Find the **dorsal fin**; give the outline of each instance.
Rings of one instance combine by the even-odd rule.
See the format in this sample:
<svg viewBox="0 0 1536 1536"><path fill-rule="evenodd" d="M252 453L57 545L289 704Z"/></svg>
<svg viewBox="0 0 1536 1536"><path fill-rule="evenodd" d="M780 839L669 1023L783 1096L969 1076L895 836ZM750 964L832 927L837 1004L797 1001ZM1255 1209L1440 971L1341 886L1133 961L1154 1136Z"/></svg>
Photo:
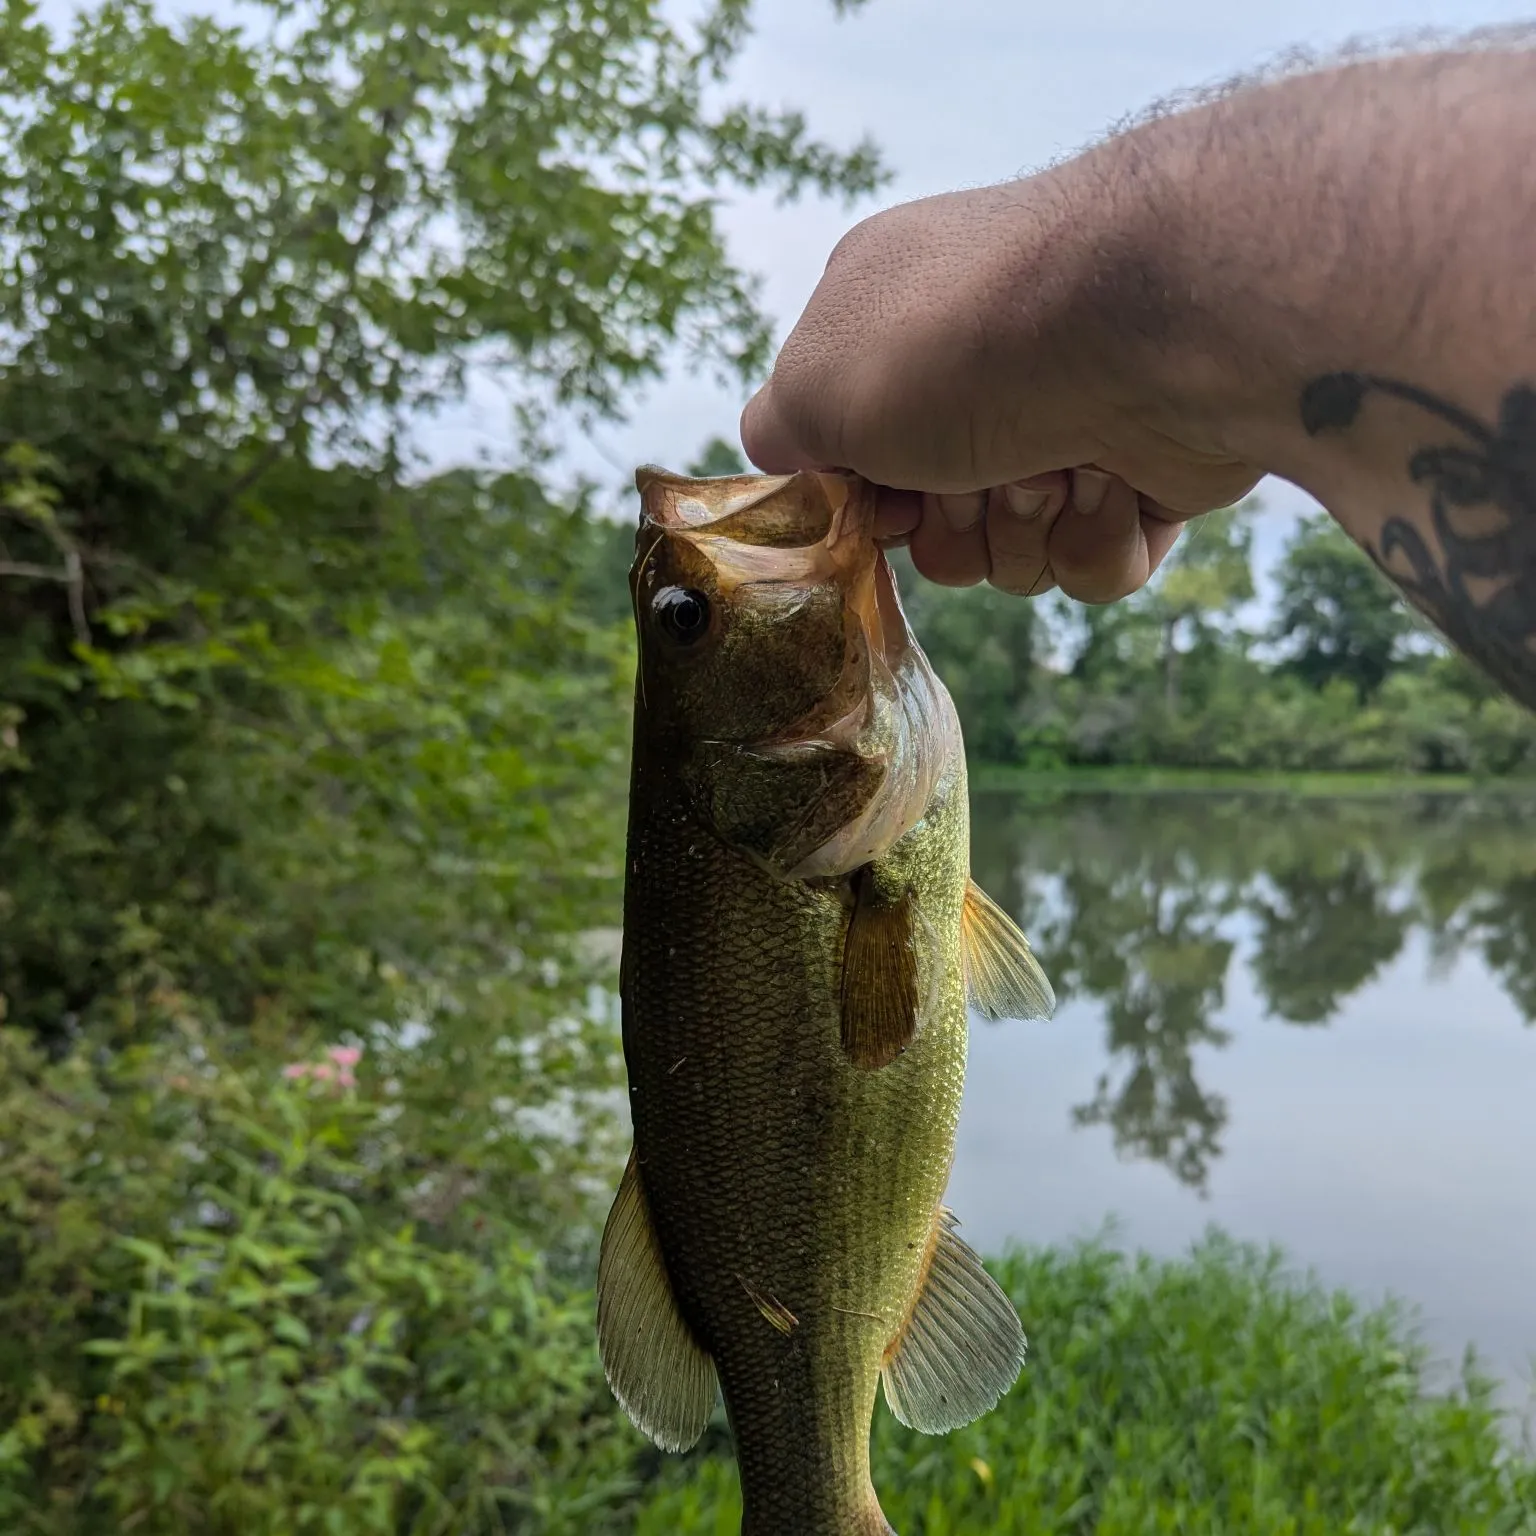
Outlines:
<svg viewBox="0 0 1536 1536"><path fill-rule="evenodd" d="M653 1228L633 1149L603 1233L597 1280L597 1326L600 1354L610 1388L635 1425L665 1451L686 1451L700 1439L716 1401L717 1385L712 1360L695 1340L679 1312Z"/></svg>
<svg viewBox="0 0 1536 1536"><path fill-rule="evenodd" d="M922 1433L938 1434L966 1425L990 1411L1015 1382L1025 1361L1026 1343L1020 1320L1009 1298L985 1270L978 1255L956 1235L953 1214L941 1206L936 1210L927 1260L908 1317L886 1352L881 1379L887 1404L898 1421Z"/></svg>
<svg viewBox="0 0 1536 1536"><path fill-rule="evenodd" d="M1045 1019L1053 1013L1056 1000L1051 986L1022 933L1007 914L972 880L967 883L962 920L962 942L967 988L971 1003L987 1018Z"/></svg>

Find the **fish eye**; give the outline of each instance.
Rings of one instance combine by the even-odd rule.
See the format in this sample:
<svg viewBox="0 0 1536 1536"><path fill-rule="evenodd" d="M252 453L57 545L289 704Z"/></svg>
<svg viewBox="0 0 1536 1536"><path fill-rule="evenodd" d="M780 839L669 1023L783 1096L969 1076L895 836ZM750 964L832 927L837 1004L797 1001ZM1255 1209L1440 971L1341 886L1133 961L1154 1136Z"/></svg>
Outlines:
<svg viewBox="0 0 1536 1536"><path fill-rule="evenodd" d="M679 645L692 645L703 637L709 628L710 604L705 594L694 589L674 587L667 587L658 593L652 603L652 612L660 627Z"/></svg>

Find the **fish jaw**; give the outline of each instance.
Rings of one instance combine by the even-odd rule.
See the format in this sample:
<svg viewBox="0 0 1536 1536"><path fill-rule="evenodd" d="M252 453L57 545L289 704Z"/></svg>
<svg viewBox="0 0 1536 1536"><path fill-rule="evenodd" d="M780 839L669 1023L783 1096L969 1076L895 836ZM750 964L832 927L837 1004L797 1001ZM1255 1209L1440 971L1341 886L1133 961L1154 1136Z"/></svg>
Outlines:
<svg viewBox="0 0 1536 1536"><path fill-rule="evenodd" d="M847 745L862 761L879 763L883 770L879 786L859 814L787 871L790 878L805 879L843 876L884 855L923 819L943 775L964 755L960 727L953 704L907 625L892 571L882 551L875 547L871 569L855 595L853 607L864 634L867 675L866 697L861 716L845 715L823 738L835 745Z"/></svg>

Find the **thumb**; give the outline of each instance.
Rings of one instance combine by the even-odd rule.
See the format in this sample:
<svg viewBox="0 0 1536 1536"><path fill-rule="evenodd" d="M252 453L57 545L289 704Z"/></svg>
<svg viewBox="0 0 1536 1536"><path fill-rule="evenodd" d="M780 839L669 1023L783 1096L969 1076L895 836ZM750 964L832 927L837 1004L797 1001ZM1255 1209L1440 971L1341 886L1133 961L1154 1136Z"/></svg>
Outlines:
<svg viewBox="0 0 1536 1536"><path fill-rule="evenodd" d="M815 455L808 452L791 426L771 379L748 402L741 416L740 437L747 457L759 470L769 474L788 474L799 470L823 467Z"/></svg>

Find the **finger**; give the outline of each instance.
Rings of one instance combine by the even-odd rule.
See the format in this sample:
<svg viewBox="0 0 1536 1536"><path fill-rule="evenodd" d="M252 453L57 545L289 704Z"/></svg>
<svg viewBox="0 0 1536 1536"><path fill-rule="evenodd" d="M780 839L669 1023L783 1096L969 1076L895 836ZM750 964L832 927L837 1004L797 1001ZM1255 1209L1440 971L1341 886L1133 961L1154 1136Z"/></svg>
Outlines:
<svg viewBox="0 0 1536 1536"><path fill-rule="evenodd" d="M958 532L951 524L936 495L924 494L921 498L921 520L911 536L909 548L915 568L928 579L945 586L972 586L986 579L990 570L985 520L980 518Z"/></svg>
<svg viewBox="0 0 1536 1536"><path fill-rule="evenodd" d="M1048 542L1049 559L1057 582L1064 594L1086 603L1099 604L1117 601L1142 587L1150 575L1148 544L1142 528L1140 498L1127 482L1095 470L1074 470L1071 504L1054 523Z"/></svg>
<svg viewBox="0 0 1536 1536"><path fill-rule="evenodd" d="M1162 506L1143 494L1140 498L1140 518L1143 536L1148 549L1148 574L1155 572L1174 546L1188 518Z"/></svg>
<svg viewBox="0 0 1536 1536"><path fill-rule="evenodd" d="M965 533L980 525L986 515L989 494L985 489L973 492L955 493L939 493L936 498L939 511L946 525L955 533Z"/></svg>
<svg viewBox="0 0 1536 1536"><path fill-rule="evenodd" d="M994 492L989 506L986 526L991 568L990 583L1002 591L1024 595L1036 595L1055 587L1047 546L1050 529L1066 504L1071 481L1067 472L1063 471L1005 485Z"/></svg>
<svg viewBox="0 0 1536 1536"><path fill-rule="evenodd" d="M881 543L893 545L898 541L905 542L916 529L921 519L921 498L916 492L879 487L876 492L876 508L874 524L874 537Z"/></svg>
<svg viewBox="0 0 1536 1536"><path fill-rule="evenodd" d="M822 467L812 444L806 444L785 411L770 379L748 402L742 413L739 430L743 447L749 461L765 474L788 474L801 470Z"/></svg>
<svg viewBox="0 0 1536 1536"><path fill-rule="evenodd" d="M1101 461L1102 467L1126 480L1168 512L1173 519L1182 520L1238 503L1253 490L1263 475L1253 467L1234 461L1196 456L1174 444L1165 452L1159 443L1150 449L1122 451Z"/></svg>

